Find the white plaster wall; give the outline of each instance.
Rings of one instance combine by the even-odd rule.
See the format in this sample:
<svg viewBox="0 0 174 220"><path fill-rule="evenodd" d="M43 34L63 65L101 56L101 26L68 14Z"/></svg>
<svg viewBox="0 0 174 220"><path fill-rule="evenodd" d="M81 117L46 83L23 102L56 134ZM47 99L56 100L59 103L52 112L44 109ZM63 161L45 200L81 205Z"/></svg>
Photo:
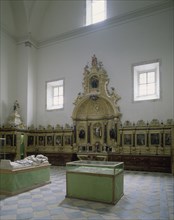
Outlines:
<svg viewBox="0 0 174 220"><path fill-rule="evenodd" d="M122 121L128 120L136 122L140 119L149 121L155 118L164 121L169 118L174 118L174 110L173 105L174 101L173 88L173 25L172 10L159 13L135 19L132 21L123 23L114 27L103 30L62 42L57 43L57 44L39 49L38 54L38 72L37 95L37 125L41 124L44 125L50 124L54 125L58 124L72 123L71 116L74 107L73 102L77 96L78 92L82 92L83 69L87 62L91 62L92 55L95 54L99 60L103 62L104 66L108 73L110 80L109 87L113 86L122 99L118 102L122 115ZM156 59L161 59L161 99L157 101L142 102L134 103L132 100L133 87L132 89L132 74L131 70L132 64L139 62L153 60ZM65 81L65 106L64 110L47 112L45 109L45 82L48 80L58 79L64 77Z"/></svg>
<svg viewBox="0 0 174 220"><path fill-rule="evenodd" d="M49 6L48 10L46 12L41 25L40 26L40 31L39 35L40 39L38 40L44 40L48 38L54 37L57 35L70 31L79 27L82 27L85 23L86 16L85 13L85 0L76 0L70 1L72 0L64 1L60 1L62 0L58 1L52 1Z"/></svg>
<svg viewBox="0 0 174 220"><path fill-rule="evenodd" d="M19 102L21 109L21 116L26 126L31 126L31 124L35 125L36 113L36 94L37 74L37 50L32 45L31 47L27 46L26 47L24 43L20 45L18 45L18 61L17 82L17 98Z"/></svg>
<svg viewBox="0 0 174 220"><path fill-rule="evenodd" d="M17 94L16 87L16 71L17 67L16 50L16 43L13 39L3 32L1 32L0 41L0 69L0 124L2 124L6 123L6 121L9 115L12 110L12 107L16 98L16 92Z"/></svg>
<svg viewBox="0 0 174 220"><path fill-rule="evenodd" d="M28 60L28 83L27 100L27 126L31 126L33 124L35 127L36 123L36 96L37 78L37 49L33 46L30 48L28 48L29 52L28 50L29 55Z"/></svg>
<svg viewBox="0 0 174 220"><path fill-rule="evenodd" d="M9 115L13 109L14 100L18 100L20 105L20 113L25 124L28 125L35 124L36 118L36 88L37 74L36 70L37 62L37 53L35 47L29 48L24 46L24 44L17 46L16 41L7 34L1 31L0 46L0 105L0 124L5 124Z"/></svg>
<svg viewBox="0 0 174 220"><path fill-rule="evenodd" d="M28 82L28 48L23 44L20 45L18 45L17 50L18 48L17 55L18 66L17 73L17 81L16 85L17 89L17 99L20 105L20 111L22 119L26 125L27 121L27 100Z"/></svg>
<svg viewBox="0 0 174 220"><path fill-rule="evenodd" d="M44 15L42 22L39 27L37 33L37 38L39 41L43 41L49 38L51 38L73 30L86 25L86 0L65 0L59 0L57 1L51 1ZM164 2L169 0L155 0L151 1L143 0L139 1L135 0L126 1L120 0L110 0L108 1L107 2L107 18L111 18L117 16L123 15L127 13L141 9L147 7L151 5L159 4L160 2Z"/></svg>
<svg viewBox="0 0 174 220"><path fill-rule="evenodd" d="M108 18L110 18L116 16L122 15L130 12L140 10L138 9L144 8L158 4L161 2L165 2L169 0L155 0L151 1L143 0L140 1L134 0L125 1L121 0L110 0L108 1L107 2L107 12Z"/></svg>

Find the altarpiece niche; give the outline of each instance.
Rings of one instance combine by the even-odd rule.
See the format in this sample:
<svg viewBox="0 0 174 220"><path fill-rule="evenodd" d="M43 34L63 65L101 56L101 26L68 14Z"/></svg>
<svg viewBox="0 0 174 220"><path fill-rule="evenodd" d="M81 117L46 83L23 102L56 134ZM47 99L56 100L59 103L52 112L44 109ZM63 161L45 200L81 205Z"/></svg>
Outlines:
<svg viewBox="0 0 174 220"><path fill-rule="evenodd" d="M108 150L112 150L117 144L119 140L117 134L118 129L118 125L120 121L120 116L121 116L117 102L121 98L115 93L115 89L113 88L108 89L109 79L106 71L103 66L102 62L99 62L96 56L94 55L91 62L91 66L86 65L84 69L84 76L82 85L84 90L82 93L79 93L74 103L75 106L72 115L74 126L74 135L75 145L78 151L83 151L100 152Z"/></svg>

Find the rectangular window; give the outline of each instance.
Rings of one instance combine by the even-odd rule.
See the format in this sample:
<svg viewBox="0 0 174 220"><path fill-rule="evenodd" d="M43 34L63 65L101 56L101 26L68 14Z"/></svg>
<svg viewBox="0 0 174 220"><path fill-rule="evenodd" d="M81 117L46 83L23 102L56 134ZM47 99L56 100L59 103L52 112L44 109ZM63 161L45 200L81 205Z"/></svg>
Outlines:
<svg viewBox="0 0 174 220"><path fill-rule="evenodd" d="M107 0L86 0L86 25L89 25L102 21L106 19L106 13L107 9L106 9L107 7L106 6Z"/></svg>
<svg viewBox="0 0 174 220"><path fill-rule="evenodd" d="M64 80L55 80L57 81L46 82L46 95L47 93L46 102L46 110L51 110L62 109L64 105Z"/></svg>
<svg viewBox="0 0 174 220"><path fill-rule="evenodd" d="M160 97L160 82L159 65L160 65L159 61L155 62L151 62L146 64L143 64L133 65L133 71L134 93L134 101L152 100L161 98Z"/></svg>

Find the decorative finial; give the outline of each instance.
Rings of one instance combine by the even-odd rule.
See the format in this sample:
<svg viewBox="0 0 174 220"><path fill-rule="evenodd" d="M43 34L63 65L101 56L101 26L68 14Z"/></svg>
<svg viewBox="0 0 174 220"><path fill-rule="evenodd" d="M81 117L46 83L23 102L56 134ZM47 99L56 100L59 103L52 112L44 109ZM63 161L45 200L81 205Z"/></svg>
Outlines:
<svg viewBox="0 0 174 220"><path fill-rule="evenodd" d="M89 73L88 67L89 69L88 63L84 68L84 75L88 73Z"/></svg>
<svg viewBox="0 0 174 220"><path fill-rule="evenodd" d="M103 69L103 64L100 60L99 65L100 70L102 67Z"/></svg>
<svg viewBox="0 0 174 220"><path fill-rule="evenodd" d="M92 58L92 66L95 67L97 66L97 59L95 55L95 53Z"/></svg>

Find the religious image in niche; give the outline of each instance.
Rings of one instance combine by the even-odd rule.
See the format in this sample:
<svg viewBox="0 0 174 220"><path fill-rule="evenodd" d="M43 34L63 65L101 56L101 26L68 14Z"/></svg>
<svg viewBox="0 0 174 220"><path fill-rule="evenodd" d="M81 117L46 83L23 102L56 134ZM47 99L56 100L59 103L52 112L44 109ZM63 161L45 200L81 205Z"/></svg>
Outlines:
<svg viewBox="0 0 174 220"><path fill-rule="evenodd" d="M101 137L102 135L102 131L100 126L98 125L94 127L94 135L97 137Z"/></svg>
<svg viewBox="0 0 174 220"><path fill-rule="evenodd" d="M6 135L6 145L11 146L12 146L13 142L13 135Z"/></svg>
<svg viewBox="0 0 174 220"><path fill-rule="evenodd" d="M114 128L111 128L110 131L110 137L111 139L115 139L116 137L116 132Z"/></svg>
<svg viewBox="0 0 174 220"><path fill-rule="evenodd" d="M79 137L80 139L84 139L85 137L85 133L84 129L81 129L79 133Z"/></svg>
<svg viewBox="0 0 174 220"><path fill-rule="evenodd" d="M99 81L98 81L97 77L92 77L91 80L91 87L94 88L98 88Z"/></svg>

